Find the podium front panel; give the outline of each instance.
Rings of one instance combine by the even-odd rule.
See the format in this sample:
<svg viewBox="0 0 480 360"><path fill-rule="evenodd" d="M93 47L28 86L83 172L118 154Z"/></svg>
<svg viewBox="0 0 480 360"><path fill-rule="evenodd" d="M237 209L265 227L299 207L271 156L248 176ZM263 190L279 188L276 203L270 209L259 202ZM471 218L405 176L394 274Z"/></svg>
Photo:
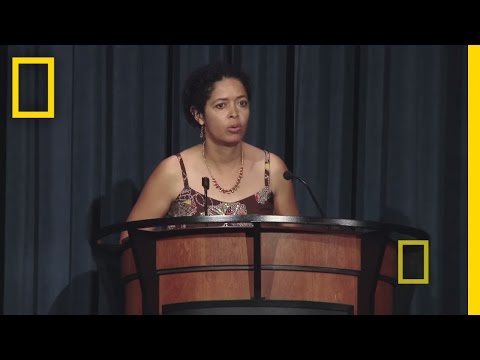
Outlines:
<svg viewBox="0 0 480 360"><path fill-rule="evenodd" d="M301 301L352 306L354 315L358 313L360 277L362 270L362 241L367 241L357 234L349 233L326 233L310 231L270 231L261 231L261 298L265 300L280 301ZM154 245L156 278L158 282L158 313L161 314L163 308L177 304L211 302L217 301L254 301L254 239L251 232L230 232L226 227L223 233L177 235L173 231L166 237L159 238ZM391 244L385 248L385 254L377 265L380 278L372 289L371 298L375 302L372 312L386 314L393 312L393 285L391 280L396 278L396 248ZM122 265L125 287L125 309L127 314L142 314L142 291L131 250L127 249L123 255Z"/></svg>

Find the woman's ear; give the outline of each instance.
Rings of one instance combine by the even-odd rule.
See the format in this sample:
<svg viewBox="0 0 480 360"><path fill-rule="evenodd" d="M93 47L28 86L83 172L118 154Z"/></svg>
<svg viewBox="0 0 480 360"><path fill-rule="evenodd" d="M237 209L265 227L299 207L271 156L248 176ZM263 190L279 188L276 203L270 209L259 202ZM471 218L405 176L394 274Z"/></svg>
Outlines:
<svg viewBox="0 0 480 360"><path fill-rule="evenodd" d="M200 126L204 126L205 124L205 122L202 115L200 113L197 120L197 117L196 119Z"/></svg>
<svg viewBox="0 0 480 360"><path fill-rule="evenodd" d="M203 126L205 123L203 116L197 109L192 106L190 109L190 111L195 120L199 123L200 126Z"/></svg>

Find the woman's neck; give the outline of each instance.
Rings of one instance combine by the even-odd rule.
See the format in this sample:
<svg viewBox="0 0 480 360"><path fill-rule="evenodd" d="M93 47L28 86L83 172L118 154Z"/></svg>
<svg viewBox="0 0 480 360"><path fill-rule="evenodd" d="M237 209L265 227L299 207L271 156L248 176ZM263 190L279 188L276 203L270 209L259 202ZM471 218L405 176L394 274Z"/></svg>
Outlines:
<svg viewBox="0 0 480 360"><path fill-rule="evenodd" d="M211 141L206 140L204 144L204 156L208 163L213 165L217 167L227 167L234 166L241 162L242 156L242 142L232 146L228 146L217 144Z"/></svg>

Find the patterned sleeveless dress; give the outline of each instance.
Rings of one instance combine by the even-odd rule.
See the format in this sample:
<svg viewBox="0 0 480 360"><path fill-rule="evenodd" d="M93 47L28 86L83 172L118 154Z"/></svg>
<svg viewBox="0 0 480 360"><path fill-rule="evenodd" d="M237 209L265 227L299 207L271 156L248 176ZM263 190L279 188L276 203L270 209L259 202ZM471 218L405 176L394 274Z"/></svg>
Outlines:
<svg viewBox="0 0 480 360"><path fill-rule="evenodd" d="M266 215L273 215L273 194L270 187L270 153L265 150L265 172L264 176L265 186L258 192L236 202L228 202L220 201L208 196L208 215L245 215L249 214ZM181 154L176 154L179 161L182 172L184 187L182 191L172 203L169 210L167 217L204 215L205 195L190 188L186 171Z"/></svg>

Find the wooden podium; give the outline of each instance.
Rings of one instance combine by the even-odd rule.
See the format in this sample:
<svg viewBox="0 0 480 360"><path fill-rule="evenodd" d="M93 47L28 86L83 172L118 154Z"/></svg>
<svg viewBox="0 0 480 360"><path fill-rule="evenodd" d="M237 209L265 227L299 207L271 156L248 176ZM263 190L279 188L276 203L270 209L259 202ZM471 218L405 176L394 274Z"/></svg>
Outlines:
<svg viewBox="0 0 480 360"><path fill-rule="evenodd" d="M122 281L125 314L373 314L392 314L394 309L394 289L397 283L397 247L392 235L397 233L420 239L428 239L429 235L418 229L395 225L353 220L302 217L249 215L245 216L204 216L146 220L114 225L103 229L99 239L110 233L128 230L130 239L120 248ZM151 231L140 229L154 226L165 230Z"/></svg>

